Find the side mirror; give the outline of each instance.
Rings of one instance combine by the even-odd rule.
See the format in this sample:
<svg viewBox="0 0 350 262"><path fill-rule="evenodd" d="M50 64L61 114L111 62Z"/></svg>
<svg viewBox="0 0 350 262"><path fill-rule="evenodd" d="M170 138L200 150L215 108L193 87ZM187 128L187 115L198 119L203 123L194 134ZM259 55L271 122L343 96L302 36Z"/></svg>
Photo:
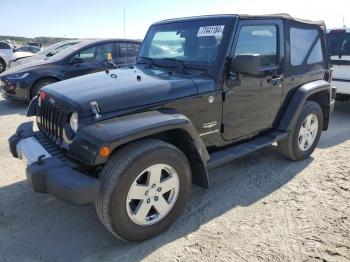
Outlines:
<svg viewBox="0 0 350 262"><path fill-rule="evenodd" d="M71 64L79 64L84 63L84 60L82 58L78 57L75 57L71 59Z"/></svg>
<svg viewBox="0 0 350 262"><path fill-rule="evenodd" d="M248 55L237 55L233 62L231 63L230 70L231 72L248 74L253 75L258 75L260 74L261 66L261 56L259 55L254 54Z"/></svg>

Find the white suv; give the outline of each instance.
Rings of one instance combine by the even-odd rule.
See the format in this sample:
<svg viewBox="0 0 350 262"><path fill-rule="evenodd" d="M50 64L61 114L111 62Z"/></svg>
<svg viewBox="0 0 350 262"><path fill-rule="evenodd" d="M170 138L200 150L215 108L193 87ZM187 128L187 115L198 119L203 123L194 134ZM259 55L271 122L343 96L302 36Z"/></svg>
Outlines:
<svg viewBox="0 0 350 262"><path fill-rule="evenodd" d="M13 60L17 59L21 57L32 56L33 54L29 52L16 52L14 47L9 43L2 41L0 41L0 74L5 71L8 66L10 61Z"/></svg>
<svg viewBox="0 0 350 262"><path fill-rule="evenodd" d="M328 46L330 58L330 62L333 66L333 75L332 73L334 87L337 87L337 100L346 100L350 99L350 28L342 28L340 29L333 29L329 30L327 34L328 40Z"/></svg>

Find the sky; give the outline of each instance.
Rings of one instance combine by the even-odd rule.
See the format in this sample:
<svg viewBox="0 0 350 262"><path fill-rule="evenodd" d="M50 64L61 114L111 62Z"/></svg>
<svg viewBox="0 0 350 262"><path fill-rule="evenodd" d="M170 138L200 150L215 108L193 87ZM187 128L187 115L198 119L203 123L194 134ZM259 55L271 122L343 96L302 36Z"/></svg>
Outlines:
<svg viewBox="0 0 350 262"><path fill-rule="evenodd" d="M164 19L199 15L218 14L257 14L288 13L295 17L314 20L324 20L328 28L342 27L344 18L346 26L350 27L350 0L335 0L329 1L313 0L215 0L88 0L0 0L0 35L32 37L42 36L82 38L124 37L124 18L123 11L125 7L125 34L126 38L142 39L150 25L154 22Z"/></svg>

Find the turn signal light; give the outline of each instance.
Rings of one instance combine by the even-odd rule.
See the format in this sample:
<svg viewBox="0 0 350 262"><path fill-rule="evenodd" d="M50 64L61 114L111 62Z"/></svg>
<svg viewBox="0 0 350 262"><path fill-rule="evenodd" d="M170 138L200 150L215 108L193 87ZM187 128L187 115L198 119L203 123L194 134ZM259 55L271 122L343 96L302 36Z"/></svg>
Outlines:
<svg viewBox="0 0 350 262"><path fill-rule="evenodd" d="M100 152L100 156L104 157L108 157L109 156L111 152L109 147L105 146L101 148L99 154Z"/></svg>

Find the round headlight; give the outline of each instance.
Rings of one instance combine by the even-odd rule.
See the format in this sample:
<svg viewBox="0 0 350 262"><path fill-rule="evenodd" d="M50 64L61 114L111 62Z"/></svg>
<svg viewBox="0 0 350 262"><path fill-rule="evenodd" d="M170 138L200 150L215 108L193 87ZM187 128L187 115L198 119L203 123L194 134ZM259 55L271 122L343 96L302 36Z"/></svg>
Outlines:
<svg viewBox="0 0 350 262"><path fill-rule="evenodd" d="M77 112L73 112L70 118L69 123L72 130L76 133L78 129L79 125L78 120L78 114Z"/></svg>

